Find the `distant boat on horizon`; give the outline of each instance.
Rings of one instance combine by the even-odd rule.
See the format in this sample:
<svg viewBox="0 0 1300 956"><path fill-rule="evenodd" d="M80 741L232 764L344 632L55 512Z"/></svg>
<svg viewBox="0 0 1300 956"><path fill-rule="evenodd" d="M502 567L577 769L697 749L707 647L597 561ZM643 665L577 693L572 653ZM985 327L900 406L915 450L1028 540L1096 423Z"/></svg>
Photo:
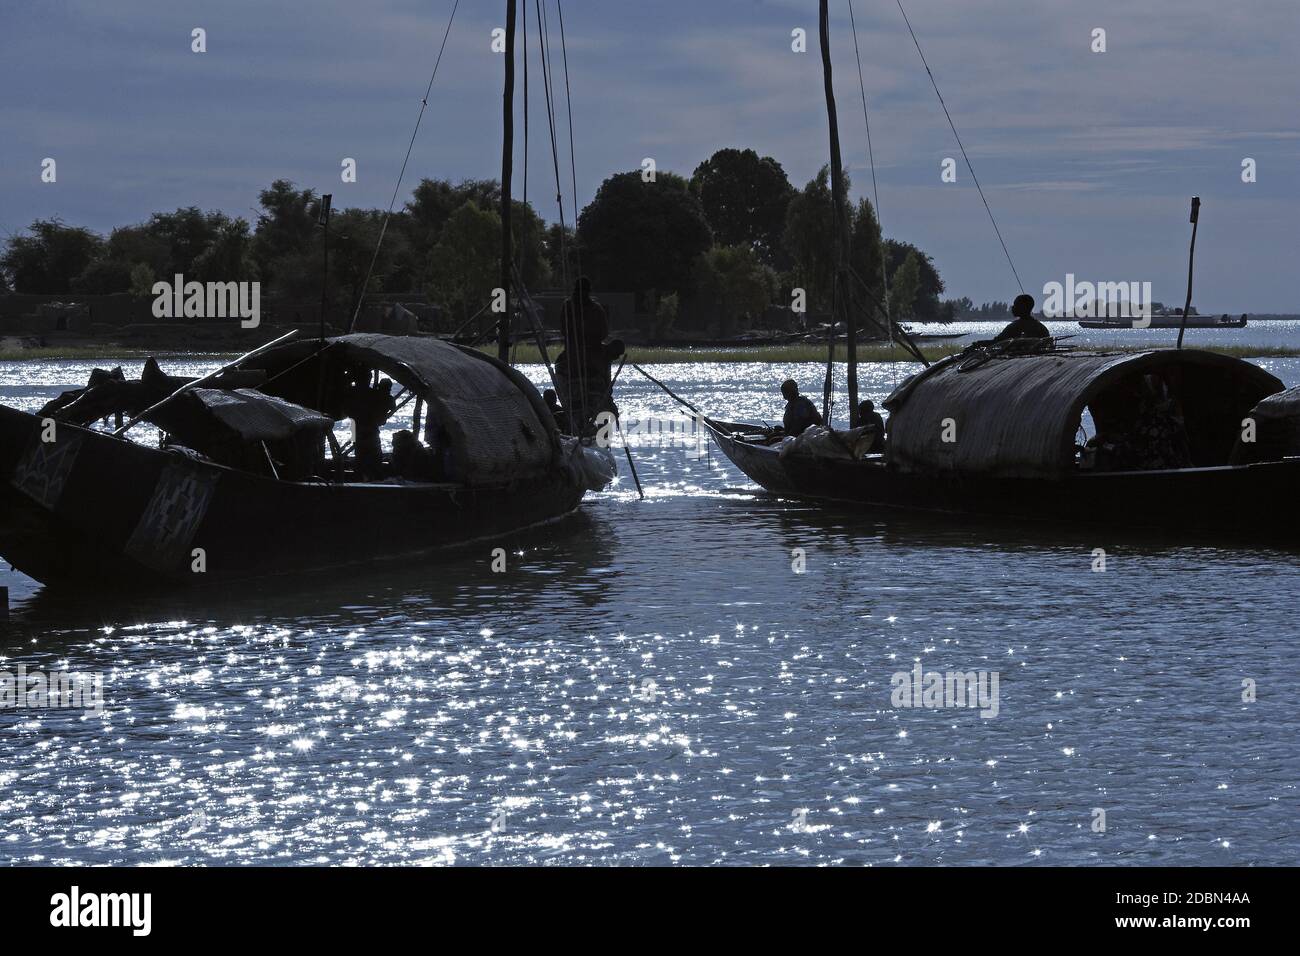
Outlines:
<svg viewBox="0 0 1300 956"><path fill-rule="evenodd" d="M1083 328L1096 329L1138 329L1153 328L1157 329L1180 328L1183 324L1183 317L1177 313L1151 315L1149 324L1135 325L1146 320L1130 317L1118 317L1080 320L1078 324ZM1225 313L1219 316L1205 315L1192 315L1187 318L1186 327L1199 329L1216 328L1244 328L1248 325L1247 314L1243 313L1236 319Z"/></svg>

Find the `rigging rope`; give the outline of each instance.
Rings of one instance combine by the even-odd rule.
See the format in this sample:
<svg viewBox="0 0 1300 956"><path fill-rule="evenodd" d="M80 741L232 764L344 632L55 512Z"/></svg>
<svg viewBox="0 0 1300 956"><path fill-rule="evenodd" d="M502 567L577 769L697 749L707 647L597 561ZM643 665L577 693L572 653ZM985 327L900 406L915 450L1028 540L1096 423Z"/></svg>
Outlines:
<svg viewBox="0 0 1300 956"><path fill-rule="evenodd" d="M351 332L359 315L366 292L388 225L426 108L428 99L441 62L448 38L459 4L459 0L454 0L452 8L425 94L422 99L420 109L392 196L389 203L366 275L361 286L354 312L349 322L347 332Z"/></svg>
<svg viewBox="0 0 1300 956"><path fill-rule="evenodd" d="M872 191L875 215L880 233L880 241L879 248L885 323L892 356L897 346L894 334L894 324L890 313L889 290L883 231L883 222L878 195L877 177L870 130L869 117L858 35L853 4L853 0L847 0L853 36L867 144L872 181ZM895 389L897 385L897 371L894 367L893 372Z"/></svg>
<svg viewBox="0 0 1300 956"><path fill-rule="evenodd" d="M550 51L549 24L543 0L535 0L539 52L542 68L547 118L551 146L560 228L560 266L564 289L569 290L569 280L566 228L557 142L552 63ZM570 427L575 435L580 435L583 423L572 421L576 409L573 399L573 378L566 374L565 408L570 417ZM581 357L566 356L566 366L582 368ZM563 333L565 322L563 308L561 314L561 328ZM582 376L579 376L579 389L583 390Z"/></svg>
<svg viewBox="0 0 1300 956"><path fill-rule="evenodd" d="M904 9L901 0L895 0L902 15L948 121L963 157L985 207L996 235L1019 287L1023 294L1024 288L1002 235L973 168L939 88Z"/></svg>
<svg viewBox="0 0 1300 956"><path fill-rule="evenodd" d="M852 0L847 0L851 20L864 120L872 180L873 201L878 225L881 229L883 242L883 223L880 210L876 170L870 130L869 118L858 36ZM888 317L888 284L882 245L881 256L881 272L886 314ZM890 341L893 342L892 323L890 323Z"/></svg>
<svg viewBox="0 0 1300 956"><path fill-rule="evenodd" d="M577 205L576 158L574 138L571 95L562 5L562 0L556 0L557 11L559 20L566 99L572 185L571 201L575 226L575 258L577 275L582 276L581 253L581 246L576 240L576 234L578 213Z"/></svg>
<svg viewBox="0 0 1300 956"><path fill-rule="evenodd" d="M528 189L529 129L529 85L527 16L528 4L526 0L522 3L523 63L523 179L523 203L527 205Z"/></svg>
<svg viewBox="0 0 1300 956"><path fill-rule="evenodd" d="M542 68L548 127L550 135L556 194L560 224L561 270L566 289L568 285L568 262L566 244L566 229L556 131L555 108L553 97L553 74L549 49L549 26L542 0L535 0L537 13L539 49Z"/></svg>

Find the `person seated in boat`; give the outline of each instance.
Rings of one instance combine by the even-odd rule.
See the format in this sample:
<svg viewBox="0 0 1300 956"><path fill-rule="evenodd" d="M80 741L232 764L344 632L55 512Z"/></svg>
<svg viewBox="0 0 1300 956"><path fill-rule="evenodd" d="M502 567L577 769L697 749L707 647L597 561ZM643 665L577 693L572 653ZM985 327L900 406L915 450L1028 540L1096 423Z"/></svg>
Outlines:
<svg viewBox="0 0 1300 956"><path fill-rule="evenodd" d="M1012 308L1013 321L996 336L993 341L998 342L1016 339L1050 338L1050 332L1044 324L1033 317L1035 301L1031 295L1021 294L1014 300Z"/></svg>
<svg viewBox="0 0 1300 956"><path fill-rule="evenodd" d="M800 394L797 382L789 378L781 385L781 394L787 400L783 418L783 428L787 435L796 437L801 434L809 427L823 424L823 419L810 399Z"/></svg>
<svg viewBox="0 0 1300 956"><path fill-rule="evenodd" d="M875 409L874 403L870 400L863 400L859 403L858 426L871 426L875 429L873 441L866 454L878 454L883 453L885 444L885 424L883 418Z"/></svg>
<svg viewBox="0 0 1300 956"><path fill-rule="evenodd" d="M410 430L403 429L396 432L392 439L392 452L390 460L391 471L394 476L413 481L431 482L440 480L440 470L437 453L423 445Z"/></svg>
<svg viewBox="0 0 1300 956"><path fill-rule="evenodd" d="M359 475L364 479L381 478L383 468L380 429L397 408L391 393L392 381L384 377L373 389L363 380L349 388L344 398L343 406L346 416L353 421L355 453Z"/></svg>

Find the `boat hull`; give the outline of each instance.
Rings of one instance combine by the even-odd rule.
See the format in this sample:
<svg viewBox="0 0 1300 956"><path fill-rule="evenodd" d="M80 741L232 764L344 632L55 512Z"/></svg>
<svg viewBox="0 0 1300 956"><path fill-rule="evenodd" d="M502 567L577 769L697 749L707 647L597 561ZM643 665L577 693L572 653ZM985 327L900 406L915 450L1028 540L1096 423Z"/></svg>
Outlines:
<svg viewBox="0 0 1300 956"><path fill-rule="evenodd" d="M1300 544L1300 509L1295 492L1300 484L1300 458L1238 466L1082 474L1060 479L938 477L899 473L880 459L848 460L779 455L776 449L740 440L715 423L706 423L722 453L754 482L780 497L889 509L1025 519L1076 524L1168 529L1182 532Z"/></svg>
<svg viewBox="0 0 1300 956"><path fill-rule="evenodd" d="M43 442L41 419L0 405L0 554L19 570L46 584L148 588L199 585L361 564L416 555L502 536L561 517L576 509L585 491L573 469L558 466L537 477L479 488L447 484L331 484L276 481L60 423L53 442Z"/></svg>

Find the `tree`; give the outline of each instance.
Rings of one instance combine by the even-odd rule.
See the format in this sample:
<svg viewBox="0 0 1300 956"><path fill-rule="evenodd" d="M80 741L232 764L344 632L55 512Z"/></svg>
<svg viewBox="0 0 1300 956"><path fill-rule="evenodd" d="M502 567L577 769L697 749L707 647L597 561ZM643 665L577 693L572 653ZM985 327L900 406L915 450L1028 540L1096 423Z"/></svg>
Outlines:
<svg viewBox="0 0 1300 956"><path fill-rule="evenodd" d="M448 181L425 178L418 184L405 208L405 215L398 227L406 232L411 248L417 252L428 249L438 242L450 217L468 202L473 202L480 211L499 211L502 195L498 180L466 180L454 185ZM514 260L527 287L538 288L548 285L552 281L552 260L547 244L548 228L531 204L512 198L511 213ZM500 253L498 236L498 270Z"/></svg>
<svg viewBox="0 0 1300 956"><path fill-rule="evenodd" d="M968 297L963 296L958 298L943 300L942 307L951 317L961 319L967 319L975 310L975 306L972 300Z"/></svg>
<svg viewBox="0 0 1300 956"><path fill-rule="evenodd" d="M405 236L390 225L376 253L385 215L384 210L352 208L335 213L332 217L329 260L331 299L334 309L345 312L348 320L364 293L409 291L422 281L427 272L428 257L411 248ZM320 232L312 252L318 275L321 261Z"/></svg>
<svg viewBox="0 0 1300 956"><path fill-rule="evenodd" d="M809 304L820 310L830 311L834 296L834 245L835 223L832 195L829 184L829 166L823 166L814 179L792 198L788 206L783 243L794 264L793 274L797 283L807 291ZM843 175L844 194L848 194L849 180L847 173ZM844 211L846 224L850 222L850 210L847 205ZM850 236L846 233L843 239L847 242Z"/></svg>
<svg viewBox="0 0 1300 956"><path fill-rule="evenodd" d="M265 281L275 282L283 259L305 252L314 244L321 204L313 189L298 190L289 180L277 179L268 188L259 192L259 201L262 211L258 216L252 247L252 254Z"/></svg>
<svg viewBox="0 0 1300 956"><path fill-rule="evenodd" d="M511 214L514 262L519 269L525 285L530 289L548 287L553 281L551 262L547 247L548 227L531 205L518 200L511 200Z"/></svg>
<svg viewBox="0 0 1300 956"><path fill-rule="evenodd" d="M652 323L652 335L656 338L666 338L671 331L679 315L680 302L678 293L670 293L659 298Z"/></svg>
<svg viewBox="0 0 1300 956"><path fill-rule="evenodd" d="M547 228L543 240L544 254L548 264L551 283L571 287L576 277L582 272L582 253L576 233L572 226L555 223Z"/></svg>
<svg viewBox="0 0 1300 956"><path fill-rule="evenodd" d="M583 253L583 264L596 284L608 290L625 290L639 293L685 291L691 288L692 269L699 255L712 245L712 234L699 199L690 191L687 180L671 172L659 171L654 181L643 181L640 170L612 175L602 183L591 203L580 213L577 232Z"/></svg>
<svg viewBox="0 0 1300 956"><path fill-rule="evenodd" d="M171 253L169 241L155 232L148 223L115 228L110 235L107 248L104 254L106 258L125 263L133 270L138 264L146 264L155 275L166 273L170 263Z"/></svg>
<svg viewBox="0 0 1300 956"><path fill-rule="evenodd" d="M74 282L101 253L104 245L102 237L84 228L66 226L59 219L35 220L29 228L30 235L15 235L9 239L4 255L0 257L0 267L7 275L16 293L60 294L72 292Z"/></svg>
<svg viewBox="0 0 1300 956"><path fill-rule="evenodd" d="M130 271L130 291L132 295L139 297L150 296L156 280L156 272L146 263L142 262L136 264Z"/></svg>
<svg viewBox="0 0 1300 956"><path fill-rule="evenodd" d="M917 261L917 288L912 307L912 317L918 322L933 322L943 320L945 313L939 299L945 289L945 285L933 263L932 258L910 243L891 239L884 242L884 250L891 277L891 304L893 300L894 273L906 262L909 255L915 256Z"/></svg>
<svg viewBox="0 0 1300 956"><path fill-rule="evenodd" d="M472 201L480 211L499 207L501 196L500 183L495 180L478 180L466 179L455 185L447 180L423 178L414 189L411 200L407 202L405 208L416 237L429 246L437 242L449 218L467 202Z"/></svg>
<svg viewBox="0 0 1300 956"><path fill-rule="evenodd" d="M166 264L159 272L168 277L174 274L183 274L189 278L194 262L216 239L221 232L231 221L224 213L213 211L204 212L196 206L179 208L171 213L155 213L142 228L159 241L164 244L168 251Z"/></svg>
<svg viewBox="0 0 1300 956"><path fill-rule="evenodd" d="M726 246L742 245L751 248L765 264L777 266L781 257L787 207L795 192L780 164L770 157L759 157L755 150L727 148L717 151L695 169L690 182L691 190L698 196L717 243Z"/></svg>
<svg viewBox="0 0 1300 956"><path fill-rule="evenodd" d="M443 304L466 320L491 299L493 289L499 286L501 219L494 211L481 209L474 200L468 200L449 217L432 252L431 281Z"/></svg>
<svg viewBox="0 0 1300 956"><path fill-rule="evenodd" d="M775 285L775 274L769 267L763 264L752 247L746 244L727 246L715 246L700 255L695 271L699 292L717 307L719 319L718 330L720 336L725 337L732 333L737 318L745 314L761 313L771 301Z"/></svg>
<svg viewBox="0 0 1300 956"><path fill-rule="evenodd" d="M165 274L169 280L172 255L170 238L159 233L150 222L115 228L100 253L73 282L73 291L84 294L106 294L128 292L138 296L151 296L154 276ZM148 284L135 281L146 274L150 277Z"/></svg>
<svg viewBox="0 0 1300 956"><path fill-rule="evenodd" d="M891 313L896 321L905 321L915 316L921 281L920 276L920 260L916 252L908 252L902 264L895 270L891 282L890 298L891 302Z"/></svg>
<svg viewBox="0 0 1300 956"><path fill-rule="evenodd" d="M131 265L121 260L109 258L99 258L92 261L72 282L71 291L81 294L110 294L128 292L131 288Z"/></svg>
<svg viewBox="0 0 1300 956"><path fill-rule="evenodd" d="M854 210L851 219L851 231L849 263L857 278L853 280L860 291L864 284L868 293L883 304L882 275L883 247L881 229L872 205L866 198L861 198Z"/></svg>
<svg viewBox="0 0 1300 956"><path fill-rule="evenodd" d="M253 238L246 220L239 218L223 223L206 249L194 259L191 268L197 281L212 282L252 281L257 278L258 268L253 256Z"/></svg>

